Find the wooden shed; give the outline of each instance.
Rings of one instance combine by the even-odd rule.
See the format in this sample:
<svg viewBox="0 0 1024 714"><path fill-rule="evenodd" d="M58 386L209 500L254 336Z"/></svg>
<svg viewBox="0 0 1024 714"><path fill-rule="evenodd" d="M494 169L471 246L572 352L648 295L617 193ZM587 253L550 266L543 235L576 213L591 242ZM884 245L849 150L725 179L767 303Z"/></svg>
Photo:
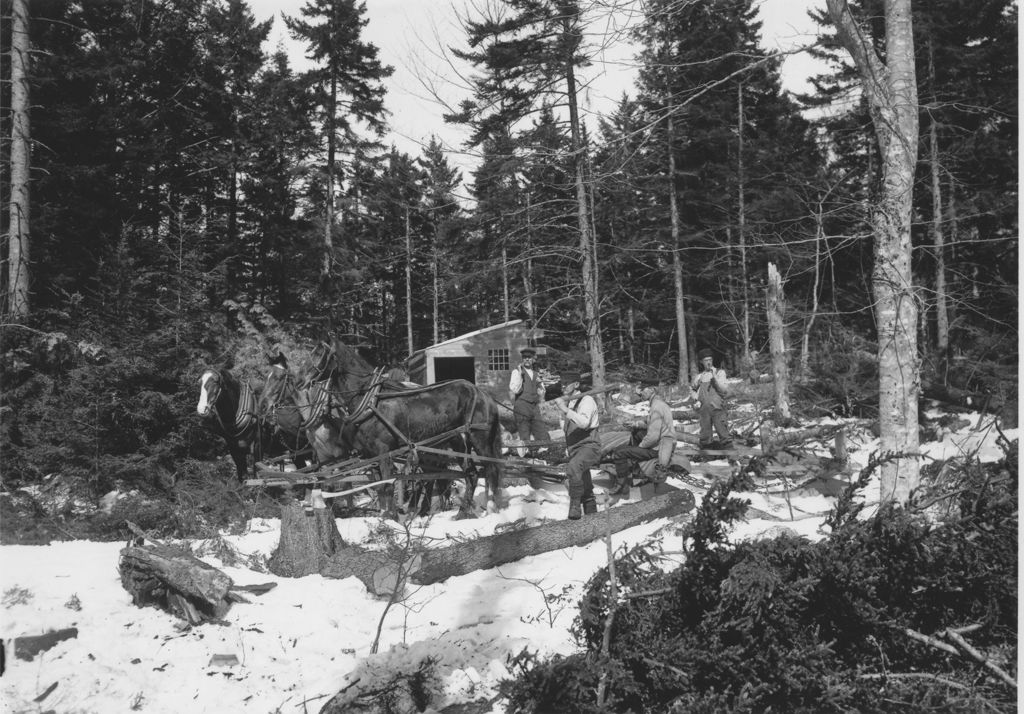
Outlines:
<svg viewBox="0 0 1024 714"><path fill-rule="evenodd" d="M547 351L536 343L543 335L543 331L529 328L522 320L513 320L462 335L417 351L406 360L406 367L412 381L425 385L452 379L464 379L482 386L502 387L507 385L511 371L520 361L519 351L529 346L537 350L539 356Z"/></svg>

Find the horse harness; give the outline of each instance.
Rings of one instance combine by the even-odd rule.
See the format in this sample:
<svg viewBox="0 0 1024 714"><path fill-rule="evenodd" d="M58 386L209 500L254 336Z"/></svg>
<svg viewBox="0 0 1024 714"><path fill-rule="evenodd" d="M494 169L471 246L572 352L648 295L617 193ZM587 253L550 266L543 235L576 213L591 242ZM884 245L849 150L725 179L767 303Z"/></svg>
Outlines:
<svg viewBox="0 0 1024 714"><path fill-rule="evenodd" d="M208 397L208 401L214 405L214 413L217 422L225 436L232 439L239 439L250 429L254 426L257 418L254 392L246 381L240 381L240 388L238 402L232 427L234 432L225 424L216 406L222 390L222 375L214 373L208 392L212 393Z"/></svg>

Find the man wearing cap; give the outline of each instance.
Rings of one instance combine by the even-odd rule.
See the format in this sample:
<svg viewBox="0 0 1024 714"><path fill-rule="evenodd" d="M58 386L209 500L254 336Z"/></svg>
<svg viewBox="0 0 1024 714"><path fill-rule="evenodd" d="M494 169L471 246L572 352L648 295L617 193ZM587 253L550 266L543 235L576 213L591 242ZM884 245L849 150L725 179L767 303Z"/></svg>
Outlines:
<svg viewBox="0 0 1024 714"><path fill-rule="evenodd" d="M592 514L598 511L593 489L591 470L599 464L601 447L597 431L599 416L597 403L592 396L580 394L581 387L590 387L590 375L582 375L577 371L563 371L560 376L564 395L556 400L555 405L563 415L566 449L569 460L566 467L570 500L568 514L570 520L580 519L583 514Z"/></svg>
<svg viewBox="0 0 1024 714"><path fill-rule="evenodd" d="M509 395L513 405L513 414L519 438L524 441L531 439L545 441L549 439L548 431L541 418L539 404L544 401L544 386L540 381L538 372L535 366L536 350L528 347L520 351L522 362L511 373L509 387Z"/></svg>
<svg viewBox="0 0 1024 714"><path fill-rule="evenodd" d="M690 385L700 403L698 412L700 425L699 442L702 449L718 448L724 450L732 448L732 439L726 419L725 399L728 395L725 382L726 374L724 370L714 368L713 352L709 349L702 349L697 354L701 370ZM712 439L712 426L719 437L717 445Z"/></svg>
<svg viewBox="0 0 1024 714"><path fill-rule="evenodd" d="M645 423L640 424L647 429L637 443L616 447L605 457L614 461L616 473L615 484L609 494L615 500L628 496L632 482L632 472L635 464L657 460L656 472L664 473L664 469L670 464L677 441L672 413L658 386L653 384L643 385L640 391L640 398L650 400L649 413Z"/></svg>

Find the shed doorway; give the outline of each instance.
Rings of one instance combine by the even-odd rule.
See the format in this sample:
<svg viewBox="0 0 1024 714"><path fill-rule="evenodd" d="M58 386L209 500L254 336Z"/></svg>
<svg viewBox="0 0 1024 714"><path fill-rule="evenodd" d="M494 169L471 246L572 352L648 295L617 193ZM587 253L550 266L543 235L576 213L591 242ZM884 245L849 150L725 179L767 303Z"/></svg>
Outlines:
<svg viewBox="0 0 1024 714"><path fill-rule="evenodd" d="M475 358L471 357L434 357L434 383L455 379L463 379L475 384Z"/></svg>

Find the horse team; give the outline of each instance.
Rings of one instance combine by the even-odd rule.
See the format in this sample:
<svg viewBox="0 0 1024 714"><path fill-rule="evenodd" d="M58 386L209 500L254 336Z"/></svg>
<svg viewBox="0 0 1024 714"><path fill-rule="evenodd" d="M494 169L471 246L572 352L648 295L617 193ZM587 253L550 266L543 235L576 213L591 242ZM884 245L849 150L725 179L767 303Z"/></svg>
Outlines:
<svg viewBox="0 0 1024 714"><path fill-rule="evenodd" d="M319 464L340 459L365 459L377 465L382 482L392 477L394 459L418 458L437 466L448 460L432 452L421 454L415 447L432 446L460 454L466 486L458 517L475 516L474 496L479 470L484 474L489 506L501 506L501 432L496 401L474 384L465 380L452 380L425 387L393 381L367 363L353 348L336 341L320 344L314 352L311 366L302 375L293 372L282 354L271 359L266 383L259 397L226 369L208 370L201 377L197 411L205 427L224 438L240 479L247 477L249 454L256 460L275 453L290 451L298 468L305 466L301 450L310 449ZM396 512L392 486L382 486L382 509L391 516Z"/></svg>

